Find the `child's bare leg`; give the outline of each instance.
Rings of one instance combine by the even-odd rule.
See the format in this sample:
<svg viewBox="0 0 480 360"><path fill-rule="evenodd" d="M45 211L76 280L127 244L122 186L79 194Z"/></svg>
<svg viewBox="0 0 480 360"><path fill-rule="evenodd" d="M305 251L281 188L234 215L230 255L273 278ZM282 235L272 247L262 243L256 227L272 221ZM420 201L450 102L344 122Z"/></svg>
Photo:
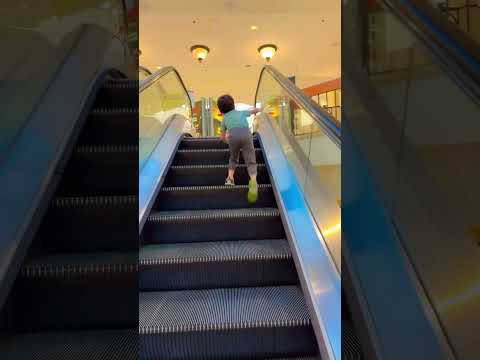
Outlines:
<svg viewBox="0 0 480 360"><path fill-rule="evenodd" d="M230 178L233 182L234 178L235 169L231 168L233 169L229 168L228 171L228 178Z"/></svg>
<svg viewBox="0 0 480 360"><path fill-rule="evenodd" d="M250 175L250 178L252 182L256 183L257 179L257 175L256 174L254 175Z"/></svg>

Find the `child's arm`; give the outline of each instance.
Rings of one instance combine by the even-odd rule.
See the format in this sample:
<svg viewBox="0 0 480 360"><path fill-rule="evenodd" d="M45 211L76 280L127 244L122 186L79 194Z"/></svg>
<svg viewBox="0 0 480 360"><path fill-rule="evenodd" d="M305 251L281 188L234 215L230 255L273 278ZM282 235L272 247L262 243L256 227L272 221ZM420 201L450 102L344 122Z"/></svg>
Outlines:
<svg viewBox="0 0 480 360"><path fill-rule="evenodd" d="M226 132L223 128L220 134L220 140L224 142L226 142Z"/></svg>
<svg viewBox="0 0 480 360"><path fill-rule="evenodd" d="M250 110L250 115L254 115L258 113L259 112L261 112L261 109L258 108L254 108Z"/></svg>

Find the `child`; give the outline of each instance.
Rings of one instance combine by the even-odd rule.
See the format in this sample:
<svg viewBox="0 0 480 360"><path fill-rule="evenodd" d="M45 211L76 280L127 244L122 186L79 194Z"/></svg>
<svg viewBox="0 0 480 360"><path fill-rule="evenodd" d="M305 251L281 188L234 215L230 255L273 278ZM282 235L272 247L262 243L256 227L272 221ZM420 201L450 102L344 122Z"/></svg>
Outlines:
<svg viewBox="0 0 480 360"><path fill-rule="evenodd" d="M255 114L260 111L256 109L245 111L239 111L235 110L234 99L229 95L224 95L219 97L217 102L220 112L224 115L224 119L221 124L222 133L220 137L222 141L228 141L230 154L228 173L225 184L231 186L235 185L234 180L234 173L239 161L240 148L250 177L248 188L249 189L247 198L250 203L256 202L258 197L258 187L256 178L257 172L256 156L253 142L253 138L249 128L249 124L247 119L251 114ZM228 130L228 139L226 139L226 133Z"/></svg>

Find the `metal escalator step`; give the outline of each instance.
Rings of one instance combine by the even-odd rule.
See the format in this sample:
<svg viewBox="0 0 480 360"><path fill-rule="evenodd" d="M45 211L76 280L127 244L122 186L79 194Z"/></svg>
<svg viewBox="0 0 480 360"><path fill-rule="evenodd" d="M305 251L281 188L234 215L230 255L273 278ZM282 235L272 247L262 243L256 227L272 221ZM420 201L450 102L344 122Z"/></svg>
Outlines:
<svg viewBox="0 0 480 360"><path fill-rule="evenodd" d="M76 148L73 153L64 172L57 194L62 196L103 195L128 194L138 194L138 146L128 145L104 145L88 146L84 145Z"/></svg>
<svg viewBox="0 0 480 360"><path fill-rule="evenodd" d="M347 321L342 321L342 359L349 360L360 360L364 359L361 347L360 342L354 330L353 324Z"/></svg>
<svg viewBox="0 0 480 360"><path fill-rule="evenodd" d="M228 164L230 154L229 149L185 149L177 151L173 160L173 165L201 165L224 164ZM256 159L258 164L263 164L264 162L263 153L261 148L255 149L256 155ZM242 151L239 158L239 163L243 164L245 163Z"/></svg>
<svg viewBox="0 0 480 360"><path fill-rule="evenodd" d="M133 328L137 326L138 315L130 310L136 307L138 302L137 294L132 292L132 288L136 288L138 283L138 252L134 251L129 253L117 253L65 254L44 255L35 257L26 262L19 275L15 288L15 328L23 332L93 329L112 328Z"/></svg>
<svg viewBox="0 0 480 360"><path fill-rule="evenodd" d="M214 185L224 185L225 179L227 177L228 165L183 165L171 166L167 174L164 184L164 186L170 187L177 186L191 186ZM239 164L235 173L235 183L239 185L244 185L248 184L249 178L246 166L243 164ZM269 184L270 182L269 175L265 164L258 164L257 169L257 182L260 184Z"/></svg>
<svg viewBox="0 0 480 360"><path fill-rule="evenodd" d="M281 286L277 287L261 287L159 292L144 292L139 295L140 311L139 329L140 337L140 358L144 359L202 358L250 358L313 355L317 353L316 343L304 298L300 289L295 286Z"/></svg>
<svg viewBox="0 0 480 360"><path fill-rule="evenodd" d="M186 137L180 142L179 149L228 149L228 145L222 141L217 137L199 137L193 138ZM260 145L258 138L254 135L254 146L259 149Z"/></svg>
<svg viewBox="0 0 480 360"><path fill-rule="evenodd" d="M80 252L103 251L123 251L138 248L138 222L132 220L138 218L138 196L104 196L82 197L58 197L53 201L44 218L37 235L38 242L49 252Z"/></svg>
<svg viewBox="0 0 480 360"><path fill-rule="evenodd" d="M97 360L101 359L116 360L134 360L138 359L138 328L128 330L105 330L89 331L67 332L45 332L20 334L9 337L0 342L0 351L3 360L59 360L63 359L74 360Z"/></svg>
<svg viewBox="0 0 480 360"><path fill-rule="evenodd" d="M298 282L295 268L289 248L288 242L284 239L277 239L273 240L254 240L227 242L212 242L165 244L148 245L141 248L139 256L140 273L139 278L139 288L145 291L164 290L199 289L213 288L280 285L292 285Z"/></svg>
<svg viewBox="0 0 480 360"><path fill-rule="evenodd" d="M110 80L106 82L98 92L96 100L95 107L138 107L138 101L139 84L138 80L117 79L119 80Z"/></svg>
<svg viewBox="0 0 480 360"><path fill-rule="evenodd" d="M258 188L258 199L256 203L251 206L247 200L248 185L243 185L227 186L223 185L201 186L173 187L164 187L160 190L153 207L153 211L180 210L188 209L192 210L213 209L228 209L252 207L275 207L276 205L273 189L271 184L260 184Z"/></svg>
<svg viewBox="0 0 480 360"><path fill-rule="evenodd" d="M176 211L153 212L148 218L143 231L144 243L169 243L192 242L249 240L262 239L279 239L285 236L278 208L244 208L242 209L190 210Z"/></svg>
<svg viewBox="0 0 480 360"><path fill-rule="evenodd" d="M100 145L104 144L115 145L138 145L138 107L132 107L130 108L96 108L91 112L81 133L78 142L81 145Z"/></svg>

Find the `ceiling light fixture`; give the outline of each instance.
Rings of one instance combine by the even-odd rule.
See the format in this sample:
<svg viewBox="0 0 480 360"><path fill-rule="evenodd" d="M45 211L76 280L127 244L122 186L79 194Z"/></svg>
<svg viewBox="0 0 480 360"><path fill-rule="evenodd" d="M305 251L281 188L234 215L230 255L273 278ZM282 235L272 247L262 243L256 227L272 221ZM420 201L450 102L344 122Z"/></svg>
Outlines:
<svg viewBox="0 0 480 360"><path fill-rule="evenodd" d="M210 51L210 50L207 46L201 45L195 45L191 47L190 50L195 59L200 63L202 63L205 59Z"/></svg>
<svg viewBox="0 0 480 360"><path fill-rule="evenodd" d="M258 30L258 26L254 25L253 25L249 28L253 31L254 31Z"/></svg>
<svg viewBox="0 0 480 360"><path fill-rule="evenodd" d="M258 52L262 58L263 58L268 61L274 56L278 49L276 45L270 44L266 44L264 45L263 45L258 48Z"/></svg>

